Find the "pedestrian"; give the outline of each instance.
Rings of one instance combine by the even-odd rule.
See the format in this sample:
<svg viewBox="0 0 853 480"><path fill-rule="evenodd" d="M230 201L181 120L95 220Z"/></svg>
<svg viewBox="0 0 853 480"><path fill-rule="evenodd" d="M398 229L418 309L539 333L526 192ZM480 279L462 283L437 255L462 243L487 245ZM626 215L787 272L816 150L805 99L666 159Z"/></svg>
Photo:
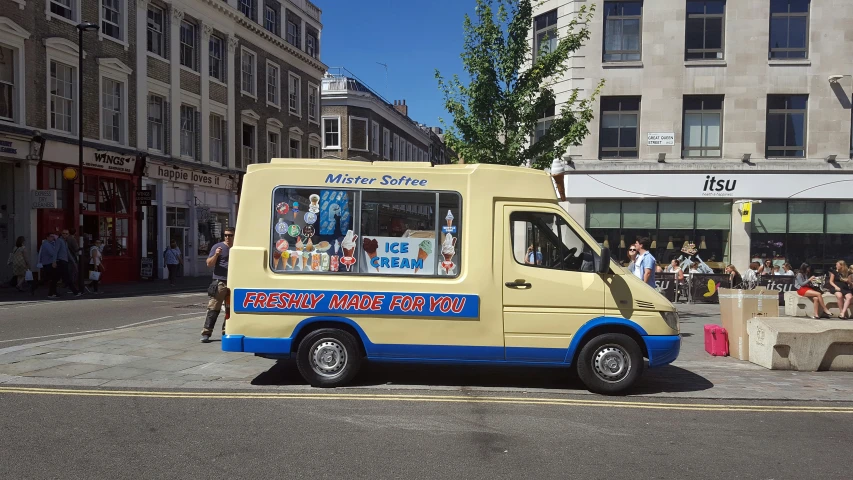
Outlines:
<svg viewBox="0 0 853 480"><path fill-rule="evenodd" d="M223 230L224 240L212 246L206 263L208 267L213 268L212 282L208 290L209 300L207 312L201 339L201 343L210 343L210 339L223 303L228 297L230 292L227 286L227 278L229 262L229 252L234 240L234 227L228 227ZM222 323L222 335L225 335L225 321Z"/></svg>
<svg viewBox="0 0 853 480"><path fill-rule="evenodd" d="M30 269L29 261L25 245L25 236L20 236L16 239L15 248L10 257L12 273L16 280L16 289L22 292L25 291L22 287L26 281L27 271L31 274Z"/></svg>
<svg viewBox="0 0 853 480"><path fill-rule="evenodd" d="M66 243L68 251L68 266L69 274L72 280L77 286L78 290L82 291L84 286L82 285L77 285L79 282L79 262L78 258L79 250L78 242L74 235L75 235L76 231L75 229L64 229L61 234L62 240Z"/></svg>
<svg viewBox="0 0 853 480"><path fill-rule="evenodd" d="M90 286L94 294L100 294L99 285L102 276L106 269L103 262L102 247L102 240L96 239L89 251L89 270Z"/></svg>
<svg viewBox="0 0 853 480"><path fill-rule="evenodd" d="M57 265L58 271L56 275L62 279L65 286L71 290L72 294L78 297L82 295L75 285L75 281L71 273L69 260L71 257L67 243L65 239L68 235L68 231L63 229L62 236L56 241L57 249Z"/></svg>
<svg viewBox="0 0 853 480"><path fill-rule="evenodd" d="M182 261L182 251L178 248L176 240L171 240L170 245L164 252L164 259L168 272L169 281L171 286L175 286L174 279L176 278L178 271L178 267Z"/></svg>
<svg viewBox="0 0 853 480"><path fill-rule="evenodd" d="M665 268L665 273L675 273L679 283L683 282L684 278L684 273L677 259L673 258L671 261L670 265Z"/></svg>
<svg viewBox="0 0 853 480"><path fill-rule="evenodd" d="M525 263L531 265L542 265L542 257L541 250L537 251L532 244L528 247L526 255Z"/></svg>
<svg viewBox="0 0 853 480"><path fill-rule="evenodd" d="M814 306L814 314L808 316L813 319L821 318L820 310L822 309L826 317L833 317L831 313L824 302L822 292L819 287L819 282L818 278L812 275L810 266L806 263L802 263L799 272L796 276L795 281L795 286L799 295L803 297L811 298Z"/></svg>
<svg viewBox="0 0 853 480"><path fill-rule="evenodd" d="M832 292L836 297L838 305L840 309L839 316L840 319L846 319L850 318L847 313L853 299L853 290L851 290L851 278L848 266L844 260L838 260L834 269L830 270L829 284Z"/></svg>
<svg viewBox="0 0 853 480"><path fill-rule="evenodd" d="M751 262L748 269L744 272L743 279L744 288L751 289L755 288L759 281L759 276L758 272L761 266L760 262Z"/></svg>
<svg viewBox="0 0 853 480"><path fill-rule="evenodd" d="M725 267L725 273L729 275L730 283L730 287L735 289L740 288L743 282L742 277L734 265L730 264Z"/></svg>
<svg viewBox="0 0 853 480"><path fill-rule="evenodd" d="M636 261L637 254L637 250L634 245L630 245L627 251L628 261L626 266L627 270L633 274Z"/></svg>
<svg viewBox="0 0 853 480"><path fill-rule="evenodd" d="M637 251L637 257L635 261L634 271L635 275L646 283L654 288L656 287L655 280L655 270L656 260L648 249L651 243L649 238L644 236L638 236L633 246Z"/></svg>
<svg viewBox="0 0 853 480"><path fill-rule="evenodd" d="M48 298L53 299L57 298L57 285L58 281L57 272L57 252L56 235L53 233L48 233L42 243L38 253L38 263L37 267L41 269L41 274L42 280L48 283Z"/></svg>
<svg viewBox="0 0 853 480"><path fill-rule="evenodd" d="M772 273L772 261L769 259L765 259L763 264L761 265L760 266L757 272L759 276L762 275L771 275Z"/></svg>
<svg viewBox="0 0 853 480"><path fill-rule="evenodd" d="M795 276L795 272L794 272L790 263L784 263L783 268L784 273L783 274L787 276Z"/></svg>
<svg viewBox="0 0 853 480"><path fill-rule="evenodd" d="M772 275L777 276L784 275L781 271L779 265L773 265L772 270Z"/></svg>

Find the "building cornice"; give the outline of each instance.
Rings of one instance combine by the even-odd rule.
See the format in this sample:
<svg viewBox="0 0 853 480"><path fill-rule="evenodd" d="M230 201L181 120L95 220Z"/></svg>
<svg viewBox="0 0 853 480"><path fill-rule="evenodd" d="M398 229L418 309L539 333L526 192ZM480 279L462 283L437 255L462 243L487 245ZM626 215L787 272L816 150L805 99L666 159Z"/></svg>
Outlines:
<svg viewBox="0 0 853 480"><path fill-rule="evenodd" d="M347 91L349 92L339 92L321 93L321 103L322 107L331 106L342 106L364 108L368 109L378 114L390 123L396 126L407 133L414 138L421 139L425 145L430 145L430 138L424 131L402 118L394 111L389 111L394 107L391 107L367 93Z"/></svg>

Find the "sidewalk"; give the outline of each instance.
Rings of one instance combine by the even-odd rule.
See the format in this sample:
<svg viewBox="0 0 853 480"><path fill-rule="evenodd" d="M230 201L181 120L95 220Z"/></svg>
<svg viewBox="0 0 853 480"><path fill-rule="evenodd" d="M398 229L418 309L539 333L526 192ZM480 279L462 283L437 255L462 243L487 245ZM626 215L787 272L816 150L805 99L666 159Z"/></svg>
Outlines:
<svg viewBox="0 0 853 480"><path fill-rule="evenodd" d="M170 286L168 280L155 280L149 281L143 280L132 282L102 284L99 289L102 293L98 294L96 298L114 298L162 293L204 292L211 283L210 275L200 277L187 277L177 278L175 287ZM13 288L0 288L0 305L11 305L36 301L47 300L47 289L46 285L40 285L32 295L29 291L20 292ZM68 290L60 287L60 293ZM95 296L95 294L86 293L85 296ZM63 295L63 299L74 297Z"/></svg>
<svg viewBox="0 0 853 480"><path fill-rule="evenodd" d="M212 344L199 344L199 333L203 318L199 317L0 349L0 384L93 387L268 390L287 391L312 389L302 381L291 362L277 362L245 354L222 352L216 335ZM673 365L647 370L631 395L657 397L815 401L853 401L853 374L846 372L801 372L773 371L728 357L711 357L704 352L702 328L705 323L719 323L718 305L681 305L683 339L682 354ZM412 366L371 365L358 378L358 388L416 390L561 393L589 395L580 382L565 372L551 369L527 368Z"/></svg>

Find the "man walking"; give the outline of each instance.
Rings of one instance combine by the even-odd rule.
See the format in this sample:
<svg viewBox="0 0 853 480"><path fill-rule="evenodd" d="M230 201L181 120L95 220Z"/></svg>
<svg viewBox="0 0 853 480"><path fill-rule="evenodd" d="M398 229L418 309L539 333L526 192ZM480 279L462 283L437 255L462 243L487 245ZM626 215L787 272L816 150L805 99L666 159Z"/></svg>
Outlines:
<svg viewBox="0 0 853 480"><path fill-rule="evenodd" d="M76 229L69 229L71 230L65 229L62 232L62 239L67 245L69 262L68 260L69 274L73 281L76 281L79 277L79 260L78 256L79 252L79 246L76 237ZM78 285L77 284L78 290L82 291L84 286Z"/></svg>
<svg viewBox="0 0 853 480"><path fill-rule="evenodd" d="M648 251L651 242L648 237L642 237L638 236L633 246L637 249L638 254L635 261L634 270L635 275L653 288L656 288L655 279L656 261L652 254Z"/></svg>
<svg viewBox="0 0 853 480"><path fill-rule="evenodd" d="M175 279L177 275L179 265L182 261L182 251L178 248L176 240L172 239L170 245L164 252L164 259L168 272L170 286L175 286Z"/></svg>
<svg viewBox="0 0 853 480"><path fill-rule="evenodd" d="M78 297L82 295L75 285L75 283L70 272L69 260L71 257L68 246L65 239L68 235L68 231L64 230L62 233L62 237L56 241L57 253L57 276L61 277L66 287L70 289L73 294Z"/></svg>
<svg viewBox="0 0 853 480"><path fill-rule="evenodd" d="M211 249L208 258L206 262L207 266L213 268L213 281L208 291L210 298L208 305L208 309L201 339L201 343L209 343L211 336L224 301L225 301L231 293L227 287L227 280L229 252L234 240L234 228L229 227L224 229L224 241L214 244ZM225 335L225 321L223 321L222 328L222 334Z"/></svg>
<svg viewBox="0 0 853 480"><path fill-rule="evenodd" d="M53 299L57 298L57 250L56 237L54 233L48 233L42 243L38 253L38 263L41 267L41 281L48 283L48 298Z"/></svg>

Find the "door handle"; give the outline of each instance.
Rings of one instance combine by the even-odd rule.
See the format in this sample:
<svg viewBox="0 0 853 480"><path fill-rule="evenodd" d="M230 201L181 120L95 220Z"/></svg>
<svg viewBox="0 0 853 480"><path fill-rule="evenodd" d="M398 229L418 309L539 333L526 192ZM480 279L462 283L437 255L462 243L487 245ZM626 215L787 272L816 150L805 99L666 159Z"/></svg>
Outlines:
<svg viewBox="0 0 853 480"><path fill-rule="evenodd" d="M528 282L527 281L526 283L524 279L518 279L512 282L507 282L505 283L506 287L513 288L520 288L522 287L527 289L532 288L532 284Z"/></svg>

